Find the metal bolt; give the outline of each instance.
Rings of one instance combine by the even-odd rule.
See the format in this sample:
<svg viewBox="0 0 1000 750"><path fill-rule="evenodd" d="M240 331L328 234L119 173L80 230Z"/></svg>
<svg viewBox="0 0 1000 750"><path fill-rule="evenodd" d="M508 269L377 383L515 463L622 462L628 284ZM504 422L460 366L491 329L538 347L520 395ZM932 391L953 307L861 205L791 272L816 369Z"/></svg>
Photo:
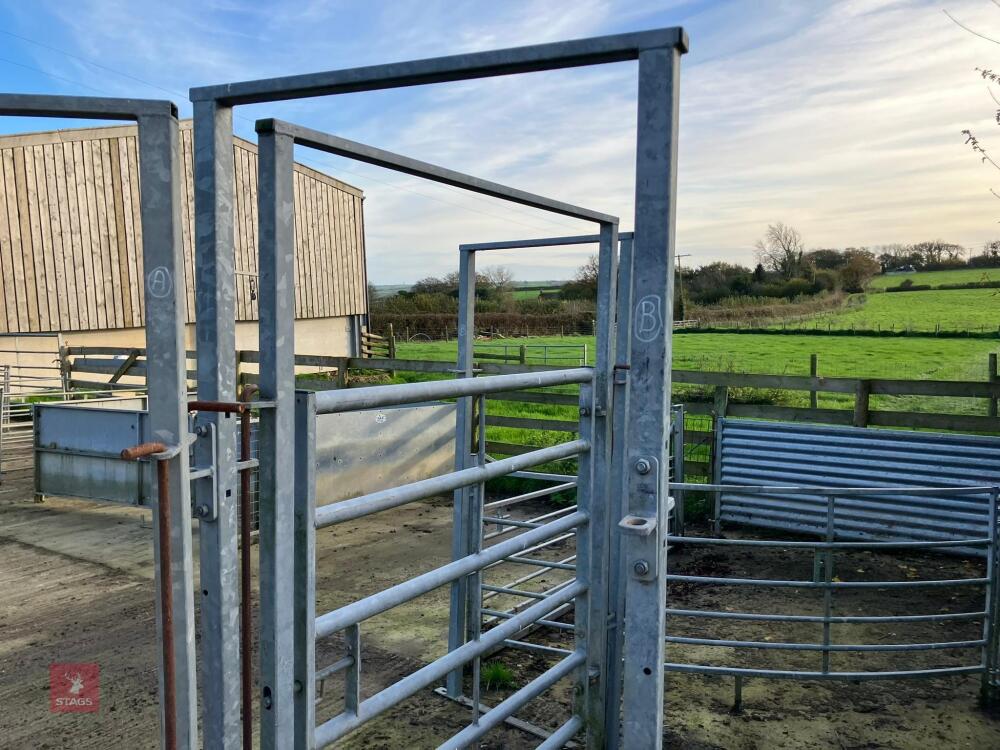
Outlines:
<svg viewBox="0 0 1000 750"><path fill-rule="evenodd" d="M303 686L301 680L294 680L293 685L293 689L294 693L298 694L302 692Z"/></svg>
<svg viewBox="0 0 1000 750"><path fill-rule="evenodd" d="M635 574L641 576L645 576L649 574L650 570L649 563L645 560L637 560L633 566L633 570Z"/></svg>
<svg viewBox="0 0 1000 750"><path fill-rule="evenodd" d="M579 409L579 413L581 417L585 417L589 415L591 413L590 412L589 408L585 406L581 406Z"/></svg>
<svg viewBox="0 0 1000 750"><path fill-rule="evenodd" d="M270 695L266 693L262 700L262 704L265 709L269 710L272 706L272 699Z"/></svg>
<svg viewBox="0 0 1000 750"><path fill-rule="evenodd" d="M209 513L209 509L207 505L202 504L195 507L195 515L200 518L204 518L208 517Z"/></svg>
<svg viewBox="0 0 1000 750"><path fill-rule="evenodd" d="M635 469L639 474L644 475L650 472L652 467L650 461L644 458L641 458L636 461L635 465Z"/></svg>

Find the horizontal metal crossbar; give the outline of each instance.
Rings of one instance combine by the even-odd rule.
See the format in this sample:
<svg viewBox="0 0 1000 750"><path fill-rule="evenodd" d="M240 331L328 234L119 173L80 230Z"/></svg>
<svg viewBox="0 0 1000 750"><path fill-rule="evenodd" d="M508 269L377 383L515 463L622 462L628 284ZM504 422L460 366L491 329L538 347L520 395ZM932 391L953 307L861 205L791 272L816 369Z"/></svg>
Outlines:
<svg viewBox="0 0 1000 750"><path fill-rule="evenodd" d="M911 487L893 487L889 488L869 487L844 487L789 485L774 486L752 485L704 484L686 482L670 482L668 488L693 491L718 492L728 492L752 495L779 494L789 494L832 495L838 498L854 495L912 495L916 496L925 495L939 496L944 495L976 495L987 494L995 490L995 486Z"/></svg>
<svg viewBox="0 0 1000 750"><path fill-rule="evenodd" d="M386 150L280 120L272 119L257 120L256 129L258 133L272 132L292 137L295 143L328 153L470 191L527 206L583 220L618 225L618 217L549 198L391 152Z"/></svg>
<svg viewBox="0 0 1000 750"><path fill-rule="evenodd" d="M191 88L190 95L192 102L216 100L229 106L413 86L620 62L637 59L641 50L668 47L678 47L682 52L688 49L687 34L680 28L675 27L628 33L410 61Z"/></svg>
<svg viewBox="0 0 1000 750"><path fill-rule="evenodd" d="M876 672L834 672L778 670L699 665L668 662L664 664L664 670L671 672L679 672L712 675L758 677L804 680L843 680L850 681L917 678L922 677L938 677L982 673L986 669L984 664L970 666L939 668L923 670L911 670Z"/></svg>
<svg viewBox="0 0 1000 750"><path fill-rule="evenodd" d="M667 539L668 543L729 546L741 546L781 548L832 549L861 549L865 550L876 549L913 549L943 547L965 547L990 545L991 538L978 538L946 540L892 541L887 542L879 541L847 542L764 540L736 539L705 537L679 536L669 535Z"/></svg>
<svg viewBox="0 0 1000 750"><path fill-rule="evenodd" d="M495 508L508 507L529 500L543 497L563 491L575 488L577 485L576 481L571 481L560 484L532 491L511 497L489 502L483 505L483 510L488 511Z"/></svg>
<svg viewBox="0 0 1000 750"><path fill-rule="evenodd" d="M530 624L542 626L558 630L571 631L575 630L575 626L570 623L566 623L544 619L540 619ZM489 608L481 608L481 614L503 620L510 619L517 616L509 611L501 610L496 610Z"/></svg>
<svg viewBox="0 0 1000 750"><path fill-rule="evenodd" d="M560 750L575 736L580 732L584 725L583 719L578 715L574 715L549 736L545 741L537 746L535 750Z"/></svg>
<svg viewBox="0 0 1000 750"><path fill-rule="evenodd" d="M529 702L543 693L583 664L587 657L581 652L575 651L547 670L496 706L479 717L477 723L469 726L440 745L438 750L461 750L474 744L486 734L522 708Z"/></svg>
<svg viewBox="0 0 1000 750"><path fill-rule="evenodd" d="M759 641L733 640L674 636L665 636L665 642L672 643L716 647L808 651L825 652L884 652L979 648L988 642L984 639L950 642L934 642L899 644L833 644Z"/></svg>
<svg viewBox="0 0 1000 750"><path fill-rule="evenodd" d="M492 250L521 249L591 244L600 242L600 234L555 237L533 239L500 241L480 243L468 243L459 245L459 251L474 252ZM620 232L618 236L620 240L633 239L633 232Z"/></svg>
<svg viewBox="0 0 1000 750"><path fill-rule="evenodd" d="M453 670L488 652L557 608L586 592L587 586L579 581L547 599L537 602L517 615L493 628L476 640L470 641L360 703L355 713L343 713L325 722L316 728L315 739L317 747L325 747L356 728L437 681Z"/></svg>
<svg viewBox="0 0 1000 750"><path fill-rule="evenodd" d="M729 612L702 610L691 610L668 608L665 611L667 615L683 617L714 619L726 619L748 621L781 622L800 622L842 624L949 621L970 620L980 620L987 616L986 611L913 615L886 615L836 616L773 614Z"/></svg>
<svg viewBox="0 0 1000 750"><path fill-rule="evenodd" d="M354 411L412 403L486 394L496 392L590 382L593 378L594 372L592 368L567 368L567 369L470 378L345 389L317 392L315 396L317 413L322 414Z"/></svg>
<svg viewBox="0 0 1000 750"><path fill-rule="evenodd" d="M25 94L1 94L0 99L0 116L51 117L77 117L91 119L122 120L134 120L146 116L177 116L176 106L168 100L147 100L143 99Z"/></svg>
<svg viewBox="0 0 1000 750"><path fill-rule="evenodd" d="M666 576L666 580L691 583L758 586L827 589L894 588L913 588L987 585L990 579L985 577L977 578L903 581L857 581L853 582L837 581L824 582L771 579L754 579L696 576L671 574Z"/></svg>
<svg viewBox="0 0 1000 750"><path fill-rule="evenodd" d="M507 475L512 471L581 454L590 450L590 444L585 440L575 440L479 466L473 467L372 493L348 500L320 507L316 510L315 527L320 528L355 519L396 507L427 497L431 497Z"/></svg>
<svg viewBox="0 0 1000 750"><path fill-rule="evenodd" d="M461 558L443 566L381 591L373 595L318 617L315 626L316 638L323 638L404 603L443 585L467 575L549 538L580 526L588 521L588 515L579 511L574 514L500 543L485 550Z"/></svg>

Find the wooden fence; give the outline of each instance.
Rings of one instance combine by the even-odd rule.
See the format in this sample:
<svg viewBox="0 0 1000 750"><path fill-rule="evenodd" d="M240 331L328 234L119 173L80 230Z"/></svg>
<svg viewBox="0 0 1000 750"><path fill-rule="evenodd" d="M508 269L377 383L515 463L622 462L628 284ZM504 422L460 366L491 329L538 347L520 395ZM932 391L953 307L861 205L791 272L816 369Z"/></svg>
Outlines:
<svg viewBox="0 0 1000 750"><path fill-rule="evenodd" d="M711 477L715 419L720 416L842 425L965 432L1000 433L1000 419L997 415L1000 392L996 355L991 355L988 379L983 381L869 379L673 370L673 380L676 385L700 387L699 400L683 401L686 413L686 471L688 479ZM295 355L298 387L316 390L350 387L352 374L409 372L434 377L453 376L455 364L447 361L408 360L385 357L360 358ZM133 390L145 384L145 350L108 347L66 347L64 366L71 388L91 390ZM984 401L983 415L883 409L873 400L880 396L951 397ZM491 414L487 405L486 426L524 429L537 433L544 445L544 433L575 433L577 420ZM526 412L538 405L576 407L577 396L565 388L560 392L534 390L492 394L486 402L523 404ZM808 393L808 407L766 403L741 403L731 397L734 390L746 388ZM475 365L481 374L505 374L557 369L553 366L512 363L481 359ZM240 385L259 381L254 365L260 362L257 351L235 352ZM542 446L487 440L487 451L499 455L517 455ZM818 393L847 394L851 408L818 408ZM189 352L189 378L194 382L193 352ZM107 376L98 381L93 376Z"/></svg>

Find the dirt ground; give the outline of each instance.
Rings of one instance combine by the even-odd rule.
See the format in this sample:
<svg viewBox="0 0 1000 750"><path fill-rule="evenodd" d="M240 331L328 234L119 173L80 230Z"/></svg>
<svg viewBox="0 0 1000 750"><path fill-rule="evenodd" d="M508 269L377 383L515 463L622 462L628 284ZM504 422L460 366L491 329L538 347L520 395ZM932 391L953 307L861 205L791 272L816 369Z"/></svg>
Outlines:
<svg viewBox="0 0 1000 750"><path fill-rule="evenodd" d="M32 503L29 475L7 474L0 491L0 748L154 748L157 742L156 651L153 622L152 553L147 511L61 499ZM667 674L666 736L669 746L688 748L1000 748L1000 720L985 715L977 706L978 675L923 681L824 683L754 679L744 683L742 714L732 715L733 678ZM318 611L325 611L439 565L449 559L450 502L431 501L320 532L317 542ZM446 588L363 624L363 693L370 695L443 653L446 647L447 592ZM468 723L469 710L426 690L338 744L346 748L432 748ZM811 578L810 555L688 548L671 553L671 572ZM672 607L716 607L759 612L814 613L820 611L818 594L674 584L669 595ZM836 571L846 580L971 576L980 565L944 556L851 555ZM838 596L837 613L968 611L977 607L973 590L922 589L920 593L876 592ZM98 662L101 670L101 708L97 713L55 714L49 712L49 665L54 662ZM670 625L671 634L767 640L818 640L819 626L789 626L675 619ZM842 626L833 635L836 642L976 639L982 632L975 623L924 624L902 627ZM748 666L814 668L820 655L762 651L738 657L729 649L671 645L668 659ZM875 669L969 663L970 652L936 651L907 654L834 655L834 669ZM514 671L513 689L483 692L482 702L494 705L554 662L551 657L509 649L495 656ZM569 716L570 687L566 680L517 716L549 730ZM533 748L539 740L519 729L507 727L492 732L481 748ZM321 720L337 712L342 691L338 680L331 680L316 713ZM321 666L339 657L337 638L319 644L317 663ZM565 635L539 630L525 639L548 645L566 645ZM501 584L525 572L523 567L491 570L486 579ZM551 573L531 581L538 588L559 581L561 574ZM564 547L547 552L553 560L573 553ZM522 508L527 515L552 508ZM499 596L492 604L512 603Z"/></svg>

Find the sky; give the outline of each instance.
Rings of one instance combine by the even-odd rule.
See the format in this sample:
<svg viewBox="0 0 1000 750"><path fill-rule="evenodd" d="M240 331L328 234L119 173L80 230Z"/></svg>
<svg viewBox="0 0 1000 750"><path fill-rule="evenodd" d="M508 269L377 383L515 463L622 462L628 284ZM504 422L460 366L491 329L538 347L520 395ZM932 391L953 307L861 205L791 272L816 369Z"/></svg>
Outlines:
<svg viewBox="0 0 1000 750"><path fill-rule="evenodd" d="M975 249L1000 236L1000 174L970 151L960 131L970 128L1000 160L1000 128L994 118L1000 96L974 69L1000 67L1000 44L958 27L944 12L980 34L1000 41L1000 3L989 0L766 0L762 2L690 0L460 1L448 0L175 0L169 3L120 0L0 0L0 91L171 98L189 118L189 87L678 25L688 31L692 51L682 59L677 246L688 266L720 261L753 264L753 245L770 223L781 221L798 228L809 248L860 246L942 239ZM620 216L622 230L631 230L635 171L636 63L622 64L237 108L235 132L252 140L254 119L279 117L529 191ZM364 190L369 278L375 284L404 284L457 269L459 243L590 233L587 224L300 148L296 158ZM487 263L508 266L520 280L570 278L592 248L496 252ZM78 122L0 118L0 133L80 126Z"/></svg>

